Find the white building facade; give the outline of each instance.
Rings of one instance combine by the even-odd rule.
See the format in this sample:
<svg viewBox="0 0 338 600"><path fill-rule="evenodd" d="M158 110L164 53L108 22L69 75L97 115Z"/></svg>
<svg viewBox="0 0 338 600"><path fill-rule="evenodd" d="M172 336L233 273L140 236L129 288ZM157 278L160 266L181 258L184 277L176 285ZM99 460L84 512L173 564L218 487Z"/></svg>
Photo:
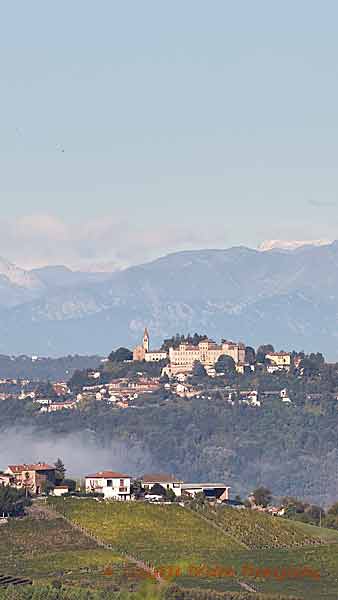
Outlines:
<svg viewBox="0 0 338 600"><path fill-rule="evenodd" d="M103 494L105 499L110 500L128 501L131 500L131 477L128 475L111 471L102 471L85 477L85 483L86 493L98 493Z"/></svg>

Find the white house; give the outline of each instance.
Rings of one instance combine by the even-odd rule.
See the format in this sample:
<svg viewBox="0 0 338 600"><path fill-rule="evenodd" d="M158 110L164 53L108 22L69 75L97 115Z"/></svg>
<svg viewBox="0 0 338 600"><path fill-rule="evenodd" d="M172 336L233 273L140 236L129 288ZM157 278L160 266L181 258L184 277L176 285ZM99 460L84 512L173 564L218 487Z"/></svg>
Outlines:
<svg viewBox="0 0 338 600"><path fill-rule="evenodd" d="M161 485L164 489L173 491L177 497L180 497L182 493L182 487L183 481L171 475L161 474L145 474L141 479L142 486L146 491L150 491L156 484Z"/></svg>
<svg viewBox="0 0 338 600"><path fill-rule="evenodd" d="M130 489L131 483L131 476L120 473L111 471L102 471L85 477L85 487L87 493L99 493L103 494L105 499L109 499L125 501L131 499L131 493Z"/></svg>

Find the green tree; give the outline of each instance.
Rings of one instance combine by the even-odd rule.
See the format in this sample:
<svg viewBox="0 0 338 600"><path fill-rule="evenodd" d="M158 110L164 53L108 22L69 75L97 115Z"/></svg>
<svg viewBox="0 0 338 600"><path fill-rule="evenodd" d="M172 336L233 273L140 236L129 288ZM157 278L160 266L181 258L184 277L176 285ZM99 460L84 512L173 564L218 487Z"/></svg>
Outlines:
<svg viewBox="0 0 338 600"><path fill-rule="evenodd" d="M151 489L150 492L152 495L156 495L165 497L166 495L166 490L163 486L158 483L155 483Z"/></svg>
<svg viewBox="0 0 338 600"><path fill-rule="evenodd" d="M175 492L171 489L167 489L165 495L166 500L171 502L175 502L176 500L176 496Z"/></svg>
<svg viewBox="0 0 338 600"><path fill-rule="evenodd" d="M66 473L66 469L64 464L61 458L58 458L56 462L54 464L56 471L55 470L55 475L56 481L58 485L62 484L65 478Z"/></svg>
<svg viewBox="0 0 338 600"><path fill-rule="evenodd" d="M68 479L64 479L63 484L64 485L68 487L69 492L73 492L76 491L76 485L77 485L75 480L66 478Z"/></svg>
<svg viewBox="0 0 338 600"><path fill-rule="evenodd" d="M135 496L137 499L143 496L144 492L141 481L139 480L134 480L131 485L131 494Z"/></svg>
<svg viewBox="0 0 338 600"><path fill-rule="evenodd" d="M266 355L274 352L274 348L273 345L269 344L264 344L266 345L260 345L257 350L256 357L257 362L262 363L264 363Z"/></svg>
<svg viewBox="0 0 338 600"><path fill-rule="evenodd" d="M206 371L203 365L200 361L195 361L193 367L192 371L192 375L195 377L206 377L207 375Z"/></svg>
<svg viewBox="0 0 338 600"><path fill-rule="evenodd" d="M245 349L245 363L252 365L255 364L256 360L256 354L254 348L247 346Z"/></svg>
<svg viewBox="0 0 338 600"><path fill-rule="evenodd" d="M236 366L234 361L232 357L229 356L224 354L219 357L215 365L215 369L217 373L225 372L226 373L234 373L236 369Z"/></svg>
<svg viewBox="0 0 338 600"><path fill-rule="evenodd" d="M256 506L261 506L265 508L269 505L272 499L272 495L270 490L264 486L260 486L253 491L252 495Z"/></svg>
<svg viewBox="0 0 338 600"><path fill-rule="evenodd" d="M112 351L108 358L112 362L120 362L131 361L133 358L133 354L130 349L123 347L119 347L116 351Z"/></svg>
<svg viewBox="0 0 338 600"><path fill-rule="evenodd" d="M26 495L26 490L18 490L12 487L7 486L5 487L0 487L0 515L3 515L11 517L17 517L23 515L26 507L30 506L32 502L29 494Z"/></svg>

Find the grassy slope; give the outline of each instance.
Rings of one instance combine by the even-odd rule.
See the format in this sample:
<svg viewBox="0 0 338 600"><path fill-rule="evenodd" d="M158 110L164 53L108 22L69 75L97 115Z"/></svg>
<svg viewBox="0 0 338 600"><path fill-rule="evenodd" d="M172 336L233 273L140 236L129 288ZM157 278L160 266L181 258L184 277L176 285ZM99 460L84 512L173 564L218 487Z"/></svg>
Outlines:
<svg viewBox="0 0 338 600"><path fill-rule="evenodd" d="M220 506L214 510L208 509L203 514L213 522L221 526L224 531L238 540L244 543L249 549L261 549L286 548L317 544L330 541L336 541L338 544L338 533L330 530L320 530L319 528L297 522L275 517L268 516L254 511L241 511L227 507Z"/></svg>
<svg viewBox="0 0 338 600"><path fill-rule="evenodd" d="M48 520L26 519L10 521L8 525L2 525L0 529L0 572L8 575L25 576L30 578L39 583L45 583L61 577L63 582L91 587L100 586L107 587L123 582L138 583L138 578L133 575L133 568L127 569L123 566L121 557L103 549L97 548L95 544L72 528L63 519ZM108 577L104 574L109 565L112 570Z"/></svg>
<svg viewBox="0 0 338 600"><path fill-rule="evenodd" d="M91 500L64 500L59 502L69 518L81 524L114 547L115 553L128 552L158 565L180 565L185 576L179 580L187 587L196 586L226 590L239 590L238 579L254 585L260 591L279 593L285 592L315 600L322 598L333 599L338 597L338 544L338 533L328 530L255 513L226 509L222 514L222 527L228 530L230 537L214 528L198 516L177 506L158 506L143 504L97 503ZM299 579L279 581L272 575L266 578L252 579L242 575L242 567L246 564L274 569L308 566L320 572L322 578L318 581L303 576ZM205 574L200 578L187 576L189 566L199 564L232 566L237 577L208 578ZM243 541L252 551L242 547ZM238 539L237 545L234 536Z"/></svg>
<svg viewBox="0 0 338 600"><path fill-rule="evenodd" d="M254 586L260 592L283 593L312 600L338 600L338 548L333 544L320 546L286 550L260 551L254 551L250 553L244 553L236 557L232 557L231 563L236 573L241 574L244 565L250 565L260 569L270 569L270 575L267 571L264 577L259 577L257 573L253 577L243 576L238 578ZM209 578L205 576L199 580L189 577L183 577L178 580L179 584L185 587L199 587L223 590L231 589L230 582L223 578ZM306 576L300 572L300 576L296 579L288 574L285 579L277 579L276 571L279 577L283 577L283 570L294 566L301 570L304 566L311 568L320 574L319 580Z"/></svg>
<svg viewBox="0 0 338 600"><path fill-rule="evenodd" d="M92 500L64 500L58 503L68 518L81 525L104 541L112 545L117 554L128 552L137 558L148 561L157 566L172 564L185 566L201 562L215 563L220 562L224 564L229 555L243 550L241 544L224 535L222 531L218 531L194 514L178 506L170 505L153 505L141 503L98 503Z"/></svg>

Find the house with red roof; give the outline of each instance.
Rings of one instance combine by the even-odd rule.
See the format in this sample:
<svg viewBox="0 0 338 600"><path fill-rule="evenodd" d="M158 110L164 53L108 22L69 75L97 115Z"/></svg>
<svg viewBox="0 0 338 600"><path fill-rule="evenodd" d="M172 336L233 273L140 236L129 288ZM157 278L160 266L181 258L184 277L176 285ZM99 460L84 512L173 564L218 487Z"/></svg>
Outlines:
<svg viewBox="0 0 338 600"><path fill-rule="evenodd" d="M101 471L99 472L85 476L85 486L87 494L94 493L98 493L103 494L105 499L110 499L114 500L127 501L131 499L131 476L122 473L111 471Z"/></svg>
<svg viewBox="0 0 338 600"><path fill-rule="evenodd" d="M152 490L155 485L159 485L166 490L170 490L174 492L177 497L180 497L182 493L182 487L183 481L176 477L171 475L161 473L159 474L146 474L141 477L141 484L144 489L148 492Z"/></svg>
<svg viewBox="0 0 338 600"><path fill-rule="evenodd" d="M12 485L18 489L24 489L28 492L34 495L39 495L44 492L44 487L48 481L49 482L55 485L55 479L56 467L42 462L35 464L31 464L9 465L5 472L6 475L10 476Z"/></svg>

